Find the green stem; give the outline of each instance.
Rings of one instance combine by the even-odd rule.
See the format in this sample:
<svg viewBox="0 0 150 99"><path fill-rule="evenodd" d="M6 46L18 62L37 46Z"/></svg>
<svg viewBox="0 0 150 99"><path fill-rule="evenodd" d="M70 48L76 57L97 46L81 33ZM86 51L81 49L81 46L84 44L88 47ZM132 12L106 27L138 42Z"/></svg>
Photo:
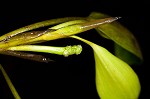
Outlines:
<svg viewBox="0 0 150 99"><path fill-rule="evenodd" d="M0 69L9 87L15 99L21 99L21 98L16 90L9 77L4 69L0 63Z"/></svg>
<svg viewBox="0 0 150 99"><path fill-rule="evenodd" d="M69 46L63 47L59 47L47 46L33 45L24 45L20 46L10 47L4 50L22 51L28 51L39 52L50 53L60 55L64 55L66 57L70 55L76 54L76 55L80 54L82 50L82 46L80 45Z"/></svg>
<svg viewBox="0 0 150 99"><path fill-rule="evenodd" d="M96 44L92 42L82 38L77 36L69 36L71 37L79 40L84 42L92 47L92 46Z"/></svg>

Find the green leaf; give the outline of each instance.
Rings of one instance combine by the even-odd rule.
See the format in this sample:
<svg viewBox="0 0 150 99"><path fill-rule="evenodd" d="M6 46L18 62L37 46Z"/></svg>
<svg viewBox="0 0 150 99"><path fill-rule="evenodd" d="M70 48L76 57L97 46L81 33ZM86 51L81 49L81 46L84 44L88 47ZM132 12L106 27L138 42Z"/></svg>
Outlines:
<svg viewBox="0 0 150 99"><path fill-rule="evenodd" d="M96 87L98 94L99 95L101 99L138 99L140 93L141 87L139 79L137 75L134 71L128 64L117 57L111 53L106 49L94 43L84 39L76 36L72 36L72 37L82 41L86 43L91 46L94 52L96 74Z"/></svg>
<svg viewBox="0 0 150 99"><path fill-rule="evenodd" d="M63 18L59 18L47 20L35 23L25 26L10 32L1 36L0 37L0 41L5 41L5 40L10 38L11 37L21 33L36 29L42 27L44 27L56 24L68 21L80 19L85 19L82 17L65 17Z"/></svg>
<svg viewBox="0 0 150 99"><path fill-rule="evenodd" d="M97 91L99 95L102 99L138 99L138 97L140 93L141 88L140 87L140 83L138 77L132 68L126 63L112 54L107 50L106 49L95 44L96 45L92 45L93 51L94 49L94 53L96 68L96 85Z"/></svg>
<svg viewBox="0 0 150 99"><path fill-rule="evenodd" d="M142 62L139 58L134 55L132 55L134 54L130 52L123 48L117 44L116 43L114 44L115 50L115 55L119 58L123 60L130 65L137 65L142 64Z"/></svg>
<svg viewBox="0 0 150 99"><path fill-rule="evenodd" d="M138 43L134 35L125 27L118 22L117 21L113 22L109 24L105 24L101 25L97 28L96 29L101 36L107 38L107 39L111 39L113 41L118 45L121 46L116 48L115 47L115 51L117 48L117 53L115 53L117 57L121 58L122 59L127 62L131 59L127 56L131 56L126 53L131 53L141 60L142 61L143 59L141 51ZM93 20L94 19L102 18L111 17L109 16L108 15L97 12L94 12L89 15L89 19ZM125 55L123 55L125 53L127 54ZM124 50L124 51L122 50L123 48ZM125 51L130 51L128 52ZM122 57L121 55L122 54Z"/></svg>

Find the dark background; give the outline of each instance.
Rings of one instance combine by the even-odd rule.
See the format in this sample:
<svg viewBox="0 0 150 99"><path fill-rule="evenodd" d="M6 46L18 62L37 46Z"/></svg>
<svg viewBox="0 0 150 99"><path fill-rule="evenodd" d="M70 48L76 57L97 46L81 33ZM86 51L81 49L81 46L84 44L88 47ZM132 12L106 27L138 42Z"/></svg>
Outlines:
<svg viewBox="0 0 150 99"><path fill-rule="evenodd" d="M36 62L29 60L22 59L10 56L0 55L0 62L3 66L9 75L14 85L18 91L22 99L33 99L40 98L44 99L70 98L80 98L87 99L85 98L94 99L99 99L95 87L95 70L93 54L92 50L89 46L82 42L72 39L59 39L61 40L51 41L45 44L49 45L58 46L64 46L74 44L82 44L83 48L83 52L78 56L74 55L66 58L57 55L38 53L44 55L56 61L55 62L45 63ZM139 99L149 99L148 70L147 60L148 52L147 53L149 41L146 25L148 19L147 15L148 11L148 4L145 0L139 1L131 2L131 0L110 1L104 0L76 0L64 1L52 0L50 1L33 1L31 4L31 1L19 1L15 2L13 1L6 1L1 3L0 14L0 35L1 35L29 24L54 18L67 17L73 16L84 17L88 16L91 12L95 11L107 14L111 16L121 16L122 18L118 21L125 26L134 34L138 41L142 51L144 59L144 63L139 66L133 66L133 68L139 77L141 84L141 93ZM108 49L112 51L112 47L111 43L101 39L101 37L97 34L95 30L90 30L86 32L88 33L81 34L82 37L104 46ZM2 76L0 76L0 99L14 99Z"/></svg>

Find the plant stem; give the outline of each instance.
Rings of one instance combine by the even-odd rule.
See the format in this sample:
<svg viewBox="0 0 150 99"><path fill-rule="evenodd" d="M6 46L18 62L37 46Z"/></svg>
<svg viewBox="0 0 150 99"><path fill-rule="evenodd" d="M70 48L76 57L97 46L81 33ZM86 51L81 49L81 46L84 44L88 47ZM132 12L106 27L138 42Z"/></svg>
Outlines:
<svg viewBox="0 0 150 99"><path fill-rule="evenodd" d="M4 69L0 63L0 69L9 87L15 99L21 99L21 98L16 90L9 77Z"/></svg>
<svg viewBox="0 0 150 99"><path fill-rule="evenodd" d="M49 46L35 45L23 45L21 46L10 47L5 50L20 51L28 51L39 52L50 53L60 55L64 55L65 57L71 55L76 54L76 55L80 54L82 50L82 46L81 45L77 45L62 47L57 47Z"/></svg>

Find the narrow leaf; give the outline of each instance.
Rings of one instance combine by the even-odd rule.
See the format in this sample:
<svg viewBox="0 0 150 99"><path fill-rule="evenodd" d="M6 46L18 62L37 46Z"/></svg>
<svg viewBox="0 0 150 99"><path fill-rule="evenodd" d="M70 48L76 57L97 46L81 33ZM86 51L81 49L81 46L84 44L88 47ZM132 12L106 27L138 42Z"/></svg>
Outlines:
<svg viewBox="0 0 150 99"><path fill-rule="evenodd" d="M38 55L29 53L14 51L8 50L4 50L0 49L0 54L14 56L20 58L31 60L35 61L48 63L49 62L54 60L50 60L50 59L45 57L41 55Z"/></svg>
<svg viewBox="0 0 150 99"><path fill-rule="evenodd" d="M17 34L11 37L11 36L8 38L0 42L0 48L5 48L13 46L16 46L22 44L26 44L30 41L28 40L31 40L38 37L43 35L47 33L48 32L49 33L56 30L52 29L47 29L49 30L37 31L26 32L18 34ZM38 42L40 42L39 40Z"/></svg>
<svg viewBox="0 0 150 99"><path fill-rule="evenodd" d="M60 18L47 20L35 23L25 26L15 30L3 35L0 37L0 41L2 41L8 38L16 35L30 30L36 29L42 27L48 26L60 23L72 20L81 19L85 19L82 17L63 17L65 18Z"/></svg>

